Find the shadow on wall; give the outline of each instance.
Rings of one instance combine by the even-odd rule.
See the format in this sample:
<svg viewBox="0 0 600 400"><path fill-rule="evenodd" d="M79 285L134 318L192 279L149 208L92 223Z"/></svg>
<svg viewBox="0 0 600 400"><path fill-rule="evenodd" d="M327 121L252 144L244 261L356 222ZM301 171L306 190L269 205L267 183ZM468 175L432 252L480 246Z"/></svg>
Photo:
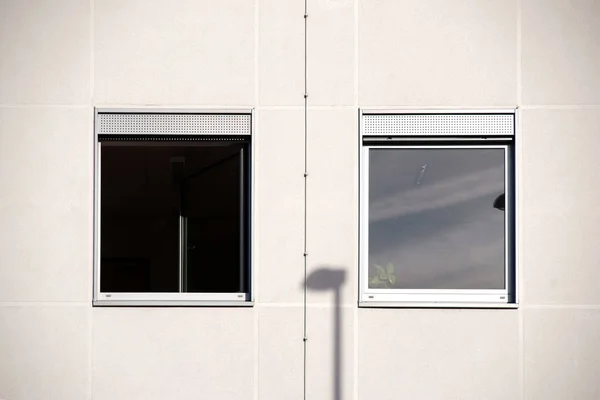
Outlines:
<svg viewBox="0 0 600 400"><path fill-rule="evenodd" d="M341 376L342 376L341 350L342 346L341 327L341 288L346 280L345 271L338 267L322 266L313 272L307 277L306 284L308 290L315 291L332 291L334 296L333 320L334 324L333 351L333 375L334 379L333 388L333 400L342 400Z"/></svg>

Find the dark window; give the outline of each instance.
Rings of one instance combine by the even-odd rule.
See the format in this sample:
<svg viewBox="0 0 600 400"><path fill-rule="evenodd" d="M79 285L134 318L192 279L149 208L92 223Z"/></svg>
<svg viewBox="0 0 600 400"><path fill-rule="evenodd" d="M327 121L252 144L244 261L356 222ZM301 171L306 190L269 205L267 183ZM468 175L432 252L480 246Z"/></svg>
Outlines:
<svg viewBox="0 0 600 400"><path fill-rule="evenodd" d="M245 140L184 141L175 139L158 141L123 138L104 140L100 137L100 292L160 293L192 292L197 293L249 293L248 254L249 208L249 142Z"/></svg>

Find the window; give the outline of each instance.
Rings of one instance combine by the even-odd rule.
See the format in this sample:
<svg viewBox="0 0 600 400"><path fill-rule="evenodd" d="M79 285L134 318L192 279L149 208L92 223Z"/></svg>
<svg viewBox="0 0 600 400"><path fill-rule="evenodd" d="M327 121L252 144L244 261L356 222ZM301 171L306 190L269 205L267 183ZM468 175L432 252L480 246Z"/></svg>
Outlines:
<svg viewBox="0 0 600 400"><path fill-rule="evenodd" d="M167 114L146 112L118 113L99 110L96 116L97 143L96 148L96 263L94 303L98 305L153 305L236 304L249 301L251 289L250 262L250 218L251 114Z"/></svg>
<svg viewBox="0 0 600 400"><path fill-rule="evenodd" d="M441 304L468 303L502 304L515 303L514 211L514 111L494 114L363 114L361 128L360 282L360 300L363 305Z"/></svg>

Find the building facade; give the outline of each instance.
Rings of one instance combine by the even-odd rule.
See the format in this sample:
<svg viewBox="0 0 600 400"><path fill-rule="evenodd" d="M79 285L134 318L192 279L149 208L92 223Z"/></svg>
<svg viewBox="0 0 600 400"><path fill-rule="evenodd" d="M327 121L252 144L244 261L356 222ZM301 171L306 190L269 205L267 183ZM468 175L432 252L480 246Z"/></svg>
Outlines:
<svg viewBox="0 0 600 400"><path fill-rule="evenodd" d="M595 0L241 0L203 1L181 0L0 0L0 400L252 399L269 400L514 399L600 399L597 374L600 357L599 229L600 213L596 204L600 194L595 145L600 143L600 4ZM114 304L97 302L98 211L98 112L250 114L252 161L249 178L248 297L243 304L195 300L188 304ZM515 117L510 144L514 177L499 191L511 189L514 224L504 232L515 244L503 256L514 259L502 281L511 296L504 304L452 301L363 305L360 217L365 205L362 199L363 115L467 115L509 114ZM427 168L424 164L414 183L419 186ZM476 252L479 244L464 249Z"/></svg>

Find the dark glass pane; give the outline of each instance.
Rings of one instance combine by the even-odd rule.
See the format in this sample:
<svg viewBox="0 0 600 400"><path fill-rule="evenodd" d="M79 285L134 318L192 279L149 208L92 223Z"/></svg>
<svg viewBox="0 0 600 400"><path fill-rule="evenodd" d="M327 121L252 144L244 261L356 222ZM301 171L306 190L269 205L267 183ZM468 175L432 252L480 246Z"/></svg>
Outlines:
<svg viewBox="0 0 600 400"><path fill-rule="evenodd" d="M244 292L246 288L243 267L242 247L243 239L242 213L241 211L243 194L242 179L242 155L240 148L227 148L206 165L200 165L186 181L183 192L184 206L184 215L186 219L186 292Z"/></svg>
<svg viewBox="0 0 600 400"><path fill-rule="evenodd" d="M101 153L101 275L100 280L102 292L178 292L178 233L179 193L173 185L171 171L170 157L177 154L176 149L164 147L112 143L102 144Z"/></svg>
<svg viewBox="0 0 600 400"><path fill-rule="evenodd" d="M505 191L505 149L407 149L370 149L369 169L369 288L421 289L505 289L505 212L493 207L495 199Z"/></svg>
<svg viewBox="0 0 600 400"><path fill-rule="evenodd" d="M244 229L240 208L243 194L241 164L241 150L244 144L224 142L170 142L166 143L144 142L102 142L101 155L101 292L180 292L180 253L184 256L183 291L198 292L240 292L246 289L242 263L241 234ZM180 220L184 221L185 231L182 237L187 243L180 243Z"/></svg>

